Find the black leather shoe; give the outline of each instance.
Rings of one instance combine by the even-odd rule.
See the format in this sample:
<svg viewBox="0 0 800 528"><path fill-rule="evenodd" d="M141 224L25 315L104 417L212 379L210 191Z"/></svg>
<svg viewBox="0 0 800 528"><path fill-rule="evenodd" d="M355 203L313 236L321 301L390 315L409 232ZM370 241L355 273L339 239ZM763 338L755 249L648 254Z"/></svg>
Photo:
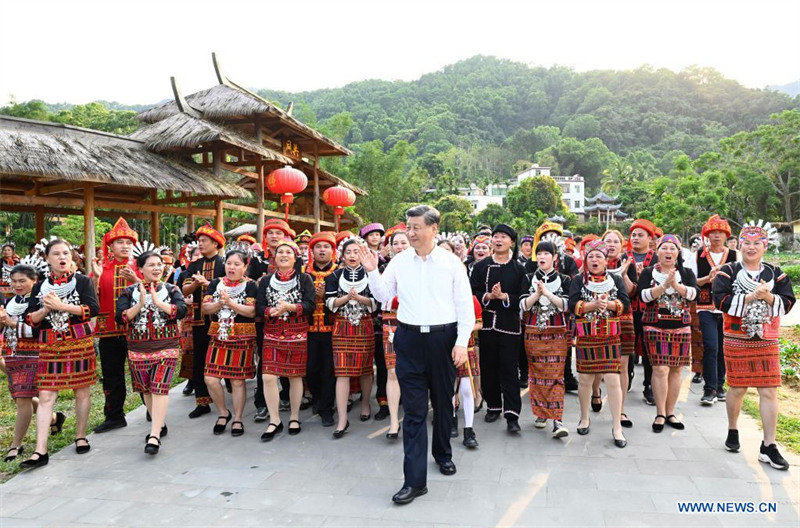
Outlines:
<svg viewBox="0 0 800 528"><path fill-rule="evenodd" d="M437 462L440 472L444 475L452 475L456 473L456 467L452 460L441 462Z"/></svg>
<svg viewBox="0 0 800 528"><path fill-rule="evenodd" d="M349 421L347 421L345 426L343 429L339 430L338 429L334 431L332 435L334 439L338 439L342 438L348 429L349 427Z"/></svg>
<svg viewBox="0 0 800 528"><path fill-rule="evenodd" d="M80 438L76 438L75 443L74 441L76 448L76 453L80 454L84 454L90 451L91 447L88 442L88 440L84 437ZM78 445L78 441L82 441L81 440L85 441L87 443L84 445Z"/></svg>
<svg viewBox="0 0 800 528"><path fill-rule="evenodd" d="M240 421L233 421L231 424L231 436L236 437L242 436L243 435L245 431L244 430L243 423ZM240 427L234 427L237 423Z"/></svg>
<svg viewBox="0 0 800 528"><path fill-rule="evenodd" d="M643 393L643 398L644 402L648 405L653 406L655 405L655 402L652 389L650 386L644 388Z"/></svg>
<svg viewBox="0 0 800 528"><path fill-rule="evenodd" d="M507 431L514 434L519 433L521 432L521 428L518 421L516 420L508 420L507 423Z"/></svg>
<svg viewBox="0 0 800 528"><path fill-rule="evenodd" d="M386 433L386 438L390 440L396 440L399 438L399 434L401 429L401 425L399 423L397 432L393 433L389 432Z"/></svg>
<svg viewBox="0 0 800 528"><path fill-rule="evenodd" d="M413 501L416 497L421 496L427 493L427 487L417 488L408 486L404 486L392 497L392 501L396 504L400 505L407 504Z"/></svg>
<svg viewBox="0 0 800 528"><path fill-rule="evenodd" d="M501 411L487 410L487 412L485 418L485 422L490 423L494 422L498 420L501 414Z"/></svg>
<svg viewBox="0 0 800 528"><path fill-rule="evenodd" d="M56 414L56 418L55 422L50 425L50 435L55 436L61 432L66 418L65 414L59 411Z"/></svg>
<svg viewBox="0 0 800 528"><path fill-rule="evenodd" d="M626 418L621 419L621 426L625 428L632 428L633 426L633 422L628 418L627 414L623 413L620 414Z"/></svg>
<svg viewBox="0 0 800 528"><path fill-rule="evenodd" d="M654 422L659 418L663 418L666 420L666 416L658 414L660 415L657 415L652 425L652 430L657 433L659 433L663 431L664 427L664 423L659 423L661 424Z"/></svg>
<svg viewBox="0 0 800 528"><path fill-rule="evenodd" d="M229 409L227 416L219 416L216 422L213 427L213 434L217 435L221 435L225 430L228 424L232 418L232 413ZM223 420L224 423L220 423L220 420Z"/></svg>
<svg viewBox="0 0 800 528"><path fill-rule="evenodd" d="M671 427L677 430L685 430L685 425L677 419L676 415L671 414L671 415L666 416L666 424ZM670 418L675 419L670 421Z"/></svg>
<svg viewBox="0 0 800 528"><path fill-rule="evenodd" d="M191 395L194 391L194 385L192 380L188 380L183 390L182 391L183 396L187 396Z"/></svg>
<svg viewBox="0 0 800 528"><path fill-rule="evenodd" d="M166 424L164 424L161 429L160 432L160 437L162 438L168 435L168 429Z"/></svg>
<svg viewBox="0 0 800 528"><path fill-rule="evenodd" d="M458 433L458 420L457 415L453 415L453 418L451 423L450 438L456 438L459 436Z"/></svg>
<svg viewBox="0 0 800 528"><path fill-rule="evenodd" d="M297 420L290 420L289 423L288 430L288 434L291 435L296 435L300 433L302 429L301 424L301 422ZM296 424L298 426L296 427L292 428L292 424Z"/></svg>
<svg viewBox="0 0 800 528"><path fill-rule="evenodd" d="M98 433L108 432L109 431L127 426L127 421L123 418L121 419L117 419L111 420L107 419L96 427L93 432Z"/></svg>
<svg viewBox="0 0 800 528"><path fill-rule="evenodd" d="M154 455L158 453L160 448L161 442L159 438L151 435L147 435L144 450L145 454ZM154 439L158 442L155 445L149 442L150 439Z"/></svg>
<svg viewBox="0 0 800 528"><path fill-rule="evenodd" d="M210 413L210 406L206 405L198 405L188 414L189 418L196 418L206 414Z"/></svg>
<svg viewBox="0 0 800 528"><path fill-rule="evenodd" d="M590 419L586 427L577 427L576 432L580 435L587 435L590 431L590 426L591 422ZM579 423L580 425L580 420Z"/></svg>
<svg viewBox="0 0 800 528"><path fill-rule="evenodd" d="M464 446L470 449L478 448L478 444L475 433L472 427L464 428L463 433L463 440L462 442Z"/></svg>
<svg viewBox="0 0 800 528"><path fill-rule="evenodd" d="M24 453L24 446L20 446L18 447L13 447L9 448L3 462L8 462L12 461ZM9 454L13 451L16 453L13 455Z"/></svg>
<svg viewBox="0 0 800 528"><path fill-rule="evenodd" d="M379 421L381 421L385 419L390 416L389 406L385 405L381 405L378 412L374 415L374 420Z"/></svg>
<svg viewBox="0 0 800 528"><path fill-rule="evenodd" d="M321 423L323 427L329 427L333 426L335 422L334 421L333 416L329 414L323 414L325 415L320 415Z"/></svg>
<svg viewBox="0 0 800 528"><path fill-rule="evenodd" d="M738 430L734 429L729 429L725 444L726 449L731 452L739 452L740 448L740 444L739 439Z"/></svg>
<svg viewBox="0 0 800 528"><path fill-rule="evenodd" d="M565 391L568 392L572 392L577 390L578 388L578 380L573 377L568 377L564 379Z"/></svg>
<svg viewBox="0 0 800 528"><path fill-rule="evenodd" d="M624 448L627 444L627 440L623 437L620 439L614 438L614 443L616 447L620 448ZM613 430L612 432L612 438L613 436Z"/></svg>
<svg viewBox="0 0 800 528"><path fill-rule="evenodd" d="M591 399L591 408L593 412L601 412L603 404L602 401L602 390L599 395L592 394Z"/></svg>
<svg viewBox="0 0 800 528"><path fill-rule="evenodd" d="M282 422L276 426L274 423L270 423L267 427L268 430L270 426L274 426L274 429L271 431L266 431L262 434L260 438L262 442L271 441L274 437L276 435L282 432L284 427Z"/></svg>
<svg viewBox="0 0 800 528"><path fill-rule="evenodd" d="M49 460L49 454L47 453L42 454L42 453L35 452L31 455L37 455L37 459L30 458L20 463L20 467L24 469L32 469L41 467L48 464Z"/></svg>

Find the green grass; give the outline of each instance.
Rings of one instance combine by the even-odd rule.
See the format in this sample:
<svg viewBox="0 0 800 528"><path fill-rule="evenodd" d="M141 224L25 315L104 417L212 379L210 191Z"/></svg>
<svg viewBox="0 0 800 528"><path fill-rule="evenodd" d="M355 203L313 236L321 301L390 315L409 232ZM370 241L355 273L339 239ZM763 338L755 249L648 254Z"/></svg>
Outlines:
<svg viewBox="0 0 800 528"><path fill-rule="evenodd" d="M33 416L26 436L23 441L25 452L22 456L11 462L1 462L13 438L13 432L16 415L16 406L7 389L7 379L4 373L0 373L0 455L0 483L4 482L20 471L19 462L27 458L33 451L35 447L35 415ZM75 401L73 391L61 391L54 410L63 412L67 417L60 435L49 437L49 453L54 453L65 447L71 446L76 436ZM91 387L91 406L87 431L89 433L104 420L103 410L104 396L100 381ZM126 367L126 376L127 396L124 407L126 414L143 404L138 393L132 392L129 371ZM172 386L179 384L184 380L176 375L173 379ZM98 357L98 377L101 374Z"/></svg>
<svg viewBox="0 0 800 528"><path fill-rule="evenodd" d="M776 436L777 441L796 454L800 454L800 418L788 416L779 412ZM743 404L743 410L759 422L759 428L761 417L758 402L758 397L747 394L744 399Z"/></svg>

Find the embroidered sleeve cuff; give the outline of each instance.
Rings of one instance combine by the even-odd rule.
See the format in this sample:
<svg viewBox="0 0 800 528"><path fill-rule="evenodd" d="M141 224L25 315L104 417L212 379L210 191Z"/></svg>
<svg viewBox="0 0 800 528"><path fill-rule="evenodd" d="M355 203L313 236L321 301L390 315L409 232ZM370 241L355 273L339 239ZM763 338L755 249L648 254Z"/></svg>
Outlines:
<svg viewBox="0 0 800 528"><path fill-rule="evenodd" d="M38 323L33 322L32 317L31 319L31 314L29 314L25 316L25 321L27 325L33 328L38 328L42 322Z"/></svg>
<svg viewBox="0 0 800 528"><path fill-rule="evenodd" d="M88 305L81 305L82 312L81 316L81 320L86 321L90 319L91 319L90 313L90 309Z"/></svg>
<svg viewBox="0 0 800 528"><path fill-rule="evenodd" d="M737 317L742 317L744 312L745 304L745 294L734 294L731 298L731 303L727 313L732 316Z"/></svg>
<svg viewBox="0 0 800 528"><path fill-rule="evenodd" d="M697 296L697 289L693 287L687 287L686 298L689 301L693 301Z"/></svg>
<svg viewBox="0 0 800 528"><path fill-rule="evenodd" d="M334 304L335 297L333 297L326 299L325 304L325 305L331 312L335 313L339 310L338 309Z"/></svg>
<svg viewBox="0 0 800 528"><path fill-rule="evenodd" d="M502 301L502 303L503 307L508 308L510 305L510 300L511 299L507 298L506 299Z"/></svg>
<svg viewBox="0 0 800 528"><path fill-rule="evenodd" d="M641 298L645 303L649 303L654 301L652 293L653 288L649 288L641 291Z"/></svg>
<svg viewBox="0 0 800 528"><path fill-rule="evenodd" d="M205 295L202 300L202 303L213 303L214 301L213 296L211 295Z"/></svg>
<svg viewBox="0 0 800 528"><path fill-rule="evenodd" d="M624 311L624 307L623 303L619 300L618 299L614 301L615 305L616 314L618 315L622 313Z"/></svg>
<svg viewBox="0 0 800 528"><path fill-rule="evenodd" d="M178 306L173 304L174 305L170 305L169 319L173 319L173 320L177 318Z"/></svg>
<svg viewBox="0 0 800 528"><path fill-rule="evenodd" d="M490 300L491 299L487 300L488 293L485 293L482 298L481 301L484 306L488 306L490 301Z"/></svg>
<svg viewBox="0 0 800 528"><path fill-rule="evenodd" d="M772 317L779 317L785 315L786 311L785 312L785 307L782 296L774 295L774 301L772 307Z"/></svg>
<svg viewBox="0 0 800 528"><path fill-rule="evenodd" d="M584 301L582 301L582 300L577 302L575 309L575 313L578 317L579 316L583 315L584 309Z"/></svg>

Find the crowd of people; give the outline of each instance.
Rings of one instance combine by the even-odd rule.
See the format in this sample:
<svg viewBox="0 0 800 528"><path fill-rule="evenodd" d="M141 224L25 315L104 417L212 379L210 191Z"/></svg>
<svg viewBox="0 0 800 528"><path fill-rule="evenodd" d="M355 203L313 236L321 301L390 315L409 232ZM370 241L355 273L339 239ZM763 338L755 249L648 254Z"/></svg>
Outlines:
<svg viewBox="0 0 800 528"><path fill-rule="evenodd" d="M739 451L737 420L747 387L758 389L764 436L758 459L782 470L789 466L776 447L777 391L781 378L778 344L779 319L795 304L789 277L763 258L775 234L769 223L747 223L735 238L728 222L714 214L688 244L645 219L634 220L626 234L612 228L601 235L578 236L548 220L531 235L521 235L508 225L483 226L473 235L438 235L439 213L428 205L409 209L406 220L388 229L371 222L357 232L295 232L286 221L272 217L265 222L260 244L251 234L230 241L208 224L198 229L174 258L172 250L142 242L122 217L103 238L101 256L80 261L80 250L61 238L45 239L20 260L11 241L2 246L1 314L3 367L18 411L14 434L5 461L23 457L22 441L36 413L36 447L22 465L31 469L48 463L48 435L59 434L66 416L52 412L60 390L74 390L78 454L91 450L86 438L91 386L97 382L97 357L101 365L105 421L93 430L98 433L125 427L126 359L134 392L140 393L151 422L143 450L155 456L167 431L166 419L170 388L175 374L188 379L182 394L195 396L192 420L215 411L212 434L245 435L246 380L256 378L254 422L268 422L259 439L267 443L282 433L301 434L300 411L310 407L337 440L347 435L351 407L358 405L359 421L388 420L387 441L404 440L406 483L393 499L402 504L425 492L426 417L430 400L434 419L432 451L442 473L455 474L449 439L460 436L467 449L479 447L473 416L485 407L485 423L504 418L509 434L520 435L521 388L527 389L536 429L550 425L555 439L571 434L563 419L565 391L578 391L580 419L574 430L584 436L592 430L591 411L600 412L606 400L611 417L611 440L619 449L628 445L623 430L634 426L624 409L633 387L634 363L643 363L642 397L655 408L652 432L685 429L676 407L684 368L692 368L694 383L705 383L700 405L726 402L729 424L725 448Z"/></svg>

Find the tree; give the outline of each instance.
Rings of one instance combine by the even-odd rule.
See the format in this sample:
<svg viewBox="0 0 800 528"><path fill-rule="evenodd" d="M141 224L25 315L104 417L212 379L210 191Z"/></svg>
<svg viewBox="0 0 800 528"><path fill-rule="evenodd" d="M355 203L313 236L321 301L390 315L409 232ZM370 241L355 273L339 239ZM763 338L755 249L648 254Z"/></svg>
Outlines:
<svg viewBox="0 0 800 528"><path fill-rule="evenodd" d="M49 234L59 237L74 245L79 246L85 244L84 233L84 220L82 216L74 215L70 215L65 217L61 224L54 226L49 230ZM112 224L102 220L95 218L95 246L100 247L103 235L112 228Z"/></svg>
<svg viewBox="0 0 800 528"><path fill-rule="evenodd" d="M462 197L453 195L448 195L437 200L433 205L442 215L440 226L440 230L444 232L450 232L469 231L474 227L473 208L472 204Z"/></svg>
<svg viewBox="0 0 800 528"><path fill-rule="evenodd" d="M540 165L547 165L551 159L556 162L560 173L566 175L579 174L584 177L588 189L595 190L599 189L603 170L613 163L617 156L607 148L601 139L594 137L583 141L570 137L565 137L543 151L537 153L536 157Z"/></svg>
<svg viewBox="0 0 800 528"><path fill-rule="evenodd" d="M523 180L521 184L510 189L506 197L506 205L509 212L516 217L522 217L527 212L537 216L541 214L548 216L566 211L562 202L562 194L561 190L553 178L549 176L534 176Z"/></svg>
<svg viewBox="0 0 800 528"><path fill-rule="evenodd" d="M485 224L485 225L494 226L500 223L508 223L512 218L512 216L506 208L499 204L489 203L487 207L476 215L476 224L480 225Z"/></svg>

